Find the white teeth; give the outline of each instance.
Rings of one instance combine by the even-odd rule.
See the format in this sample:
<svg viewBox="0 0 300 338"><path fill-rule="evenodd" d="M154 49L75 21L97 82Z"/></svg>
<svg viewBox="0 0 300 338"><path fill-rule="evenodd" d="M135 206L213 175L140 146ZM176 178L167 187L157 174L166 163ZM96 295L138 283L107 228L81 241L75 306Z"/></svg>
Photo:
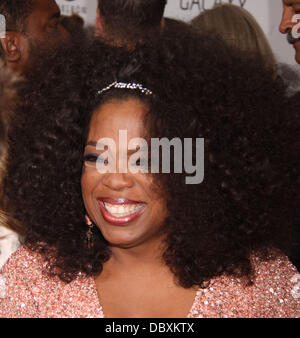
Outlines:
<svg viewBox="0 0 300 338"><path fill-rule="evenodd" d="M105 208L112 216L117 217L123 217L128 216L137 212L142 208L144 207L144 204L134 204L128 205L130 204L118 205L114 205L109 203L103 202Z"/></svg>

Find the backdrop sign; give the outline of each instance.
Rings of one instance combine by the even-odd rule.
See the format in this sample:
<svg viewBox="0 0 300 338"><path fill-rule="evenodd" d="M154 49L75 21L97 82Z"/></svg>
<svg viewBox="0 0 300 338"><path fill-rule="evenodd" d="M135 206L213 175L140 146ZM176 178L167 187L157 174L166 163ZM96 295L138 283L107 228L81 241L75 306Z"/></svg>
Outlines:
<svg viewBox="0 0 300 338"><path fill-rule="evenodd" d="M6 21L5 16L0 14L0 38L5 38L6 34Z"/></svg>
<svg viewBox="0 0 300 338"><path fill-rule="evenodd" d="M212 8L215 4L222 3L232 3L244 7L248 1L249 2L254 0L226 0L228 1L220 0L168 0L166 11L166 16L171 16L175 18L180 18L187 21L201 12L207 9ZM95 12L97 5L97 0L57 0L63 15L71 15L72 13L76 13L80 15L85 19L88 24L93 24L95 17ZM261 3L264 0L260 0Z"/></svg>
<svg viewBox="0 0 300 338"><path fill-rule="evenodd" d="M56 1L60 8L62 14L65 15L71 15L75 13L79 15L84 19L87 24L93 24L96 16L97 0L56 0Z"/></svg>
<svg viewBox="0 0 300 338"><path fill-rule="evenodd" d="M236 5L244 8L252 13L265 31L268 30L269 19L269 15L268 0L168 0L165 15L169 17L177 18L185 21L189 21L204 11L213 8L217 4L228 3ZM273 0L273 6L275 2L282 1L280 0Z"/></svg>
<svg viewBox="0 0 300 338"><path fill-rule="evenodd" d="M178 9L189 12L193 12L195 10L199 12L201 12L211 8L215 5L217 4L226 3L232 3L238 5L242 7L246 4L247 0L226 0L228 1L220 0L179 0L177 4L178 4ZM170 9L172 5L174 6L174 2L175 4L177 2L173 0L173 4L170 5L172 1L169 0L168 6L169 5Z"/></svg>
<svg viewBox="0 0 300 338"><path fill-rule="evenodd" d="M294 55L295 53L293 47L288 45L284 36L281 35L278 31L278 27L281 19L282 9L282 0L168 0L166 8L165 15L167 17L179 19L187 22L204 11L211 8L216 4L225 3L231 3L242 7L249 11L256 19L261 26L267 36L274 51L279 61L295 64ZM62 14L66 15L70 15L74 12L82 16L87 25L94 25L96 16L97 0L56 0L61 9Z"/></svg>

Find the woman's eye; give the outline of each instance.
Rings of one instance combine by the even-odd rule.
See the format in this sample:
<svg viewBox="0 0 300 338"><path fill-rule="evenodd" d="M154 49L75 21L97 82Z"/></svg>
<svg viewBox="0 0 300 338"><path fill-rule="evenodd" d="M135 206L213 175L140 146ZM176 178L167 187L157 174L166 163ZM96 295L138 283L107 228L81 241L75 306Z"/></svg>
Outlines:
<svg viewBox="0 0 300 338"><path fill-rule="evenodd" d="M102 164L107 165L109 164L108 159L104 159L103 157L99 156L97 160L97 162Z"/></svg>
<svg viewBox="0 0 300 338"><path fill-rule="evenodd" d="M132 163L133 166L144 167L148 167L149 163L148 164L148 159L143 158L139 158L138 160Z"/></svg>
<svg viewBox="0 0 300 338"><path fill-rule="evenodd" d="M88 154L84 156L83 161L85 162L102 164L107 165L109 164L108 160L104 158L100 155L96 154Z"/></svg>
<svg viewBox="0 0 300 338"><path fill-rule="evenodd" d="M91 162L96 163L99 155L92 154L88 154L84 156L83 161L86 162Z"/></svg>

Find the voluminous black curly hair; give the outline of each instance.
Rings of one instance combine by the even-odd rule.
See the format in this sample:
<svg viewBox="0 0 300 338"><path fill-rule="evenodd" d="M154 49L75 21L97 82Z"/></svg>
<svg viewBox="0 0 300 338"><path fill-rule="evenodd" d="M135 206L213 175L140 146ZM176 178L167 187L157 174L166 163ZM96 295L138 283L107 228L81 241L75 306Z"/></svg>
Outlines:
<svg viewBox="0 0 300 338"><path fill-rule="evenodd" d="M50 271L66 282L73 280L79 272L97 276L102 270L103 263L110 258L110 249L98 229L94 230L95 243L93 249L87 249L85 212L81 194L80 182L85 135L92 112L107 99L134 96L144 101L143 96L134 91L112 90L101 96L96 95L97 91L105 87L115 80L141 83L156 94L145 100L150 108L147 118L151 137L205 138L205 179L201 185L185 185L185 173L156 176L164 185L170 215L164 225L167 236L167 248L164 254L164 260L183 287L204 286L213 277L225 273L237 276L252 276L250 253L259 252L266 258L269 250L275 247L287 252L290 241L290 230L299 216L297 207L299 203L299 143L296 139L299 128L299 119L289 110L281 81L272 77L260 64L228 49L220 42L188 31L183 34L166 34L150 44L139 46L132 52L105 46L99 41L86 48L69 47L58 53L56 61L50 68L46 61L32 75L22 93L24 99L10 135L11 153L9 173L6 179L5 191L14 208L14 216L25 224L27 231L27 245L33 250L38 250L48 259Z"/></svg>

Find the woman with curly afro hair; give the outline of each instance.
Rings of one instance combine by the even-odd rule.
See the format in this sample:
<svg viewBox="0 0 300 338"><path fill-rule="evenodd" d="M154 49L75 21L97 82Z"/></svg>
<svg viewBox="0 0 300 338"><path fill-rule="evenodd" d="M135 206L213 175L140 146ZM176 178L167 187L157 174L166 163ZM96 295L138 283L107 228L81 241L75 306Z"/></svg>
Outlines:
<svg viewBox="0 0 300 338"><path fill-rule="evenodd" d="M284 89L279 81L262 66L226 48L222 43L190 32L185 37L165 35L150 45L139 46L132 52L106 47L97 41L84 52L75 48L63 63L58 61L50 68L43 67L34 74L35 83L29 82L23 93L24 103L10 135L11 149L10 167L5 186L7 197L14 206L14 215L28 229L25 244L10 259L2 271L7 286L0 302L1 317L295 317L300 316L300 306L297 297L297 271L286 257L290 243L290 230L297 218L299 179L299 159L296 139L299 123L291 111L287 117ZM179 153L170 156L170 173L150 173L152 140L157 138L187 142L186 150L192 150L193 165L202 163L196 140L204 139L204 179L187 185L188 176L195 176L192 170L174 170L174 166L187 168Z"/></svg>

